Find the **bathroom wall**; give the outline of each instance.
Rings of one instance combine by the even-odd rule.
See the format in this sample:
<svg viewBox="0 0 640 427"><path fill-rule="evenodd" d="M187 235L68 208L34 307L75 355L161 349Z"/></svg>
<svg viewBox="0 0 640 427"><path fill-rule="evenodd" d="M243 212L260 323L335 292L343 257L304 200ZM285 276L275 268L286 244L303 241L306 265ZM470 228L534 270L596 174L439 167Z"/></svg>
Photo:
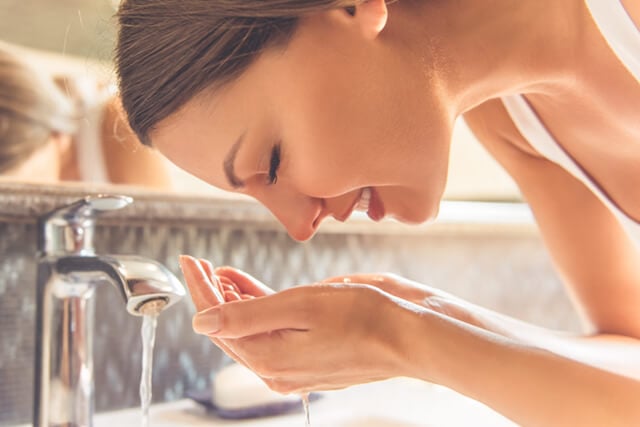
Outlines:
<svg viewBox="0 0 640 427"><path fill-rule="evenodd" d="M244 269L277 289L305 283L340 273L391 271L444 289L473 301L525 320L556 328L579 330L580 324L561 288L533 226L527 223L475 222L467 215L455 221L437 223L428 228L419 227L410 232L390 224L373 228L358 221L353 225L329 224L308 243L296 243L285 234L266 211L252 202L172 197L130 191L137 201L129 208L101 220L97 229L96 246L99 253L136 254L162 261L181 279L176 258L181 252L208 258L215 264L228 264ZM0 185L0 359L0 425L29 422L32 411L36 266L36 217L52 208L68 203L87 193L84 188L46 188L24 185ZM95 350L96 403L98 411L137 406L141 361L140 318L129 316L114 289L104 287L97 290ZM153 398L155 402L181 399L187 390L207 388L210 377L225 360L217 349L206 339L191 332L192 303L187 298L160 315L154 363Z"/></svg>

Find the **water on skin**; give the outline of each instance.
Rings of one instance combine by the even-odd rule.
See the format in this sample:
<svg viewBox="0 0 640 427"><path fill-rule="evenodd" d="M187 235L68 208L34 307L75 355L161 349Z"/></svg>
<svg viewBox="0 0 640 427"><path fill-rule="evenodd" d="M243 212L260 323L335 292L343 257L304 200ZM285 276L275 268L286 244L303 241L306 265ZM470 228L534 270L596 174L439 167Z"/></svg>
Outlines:
<svg viewBox="0 0 640 427"><path fill-rule="evenodd" d="M309 427L311 426L310 419L309 398L309 397L308 393L302 393L301 396L305 417L305 427Z"/></svg>
<svg viewBox="0 0 640 427"><path fill-rule="evenodd" d="M149 423L149 410L152 398L152 371L153 351L155 340L155 334L157 323L157 314L148 314L143 316L141 332L143 345L142 364L142 371L140 385L140 397L142 413L142 427L148 427Z"/></svg>

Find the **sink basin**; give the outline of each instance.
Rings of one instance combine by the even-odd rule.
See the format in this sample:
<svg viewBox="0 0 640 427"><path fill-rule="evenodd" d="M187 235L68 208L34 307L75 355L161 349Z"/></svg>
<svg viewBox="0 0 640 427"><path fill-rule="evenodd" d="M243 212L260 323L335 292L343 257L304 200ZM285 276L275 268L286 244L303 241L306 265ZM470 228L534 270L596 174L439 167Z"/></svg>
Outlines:
<svg viewBox="0 0 640 427"><path fill-rule="evenodd" d="M311 404L311 427L468 427L517 427L517 425L506 419L481 403L465 397L446 388L411 379L399 378L386 381L352 387L344 390L323 393L323 398ZM206 411L196 403L186 399L168 403L152 405L150 415L150 427L206 426L287 427L304 427L303 412L281 416L246 420L226 420ZM140 426L140 409L134 409L98 414L94 423L96 427L129 426Z"/></svg>

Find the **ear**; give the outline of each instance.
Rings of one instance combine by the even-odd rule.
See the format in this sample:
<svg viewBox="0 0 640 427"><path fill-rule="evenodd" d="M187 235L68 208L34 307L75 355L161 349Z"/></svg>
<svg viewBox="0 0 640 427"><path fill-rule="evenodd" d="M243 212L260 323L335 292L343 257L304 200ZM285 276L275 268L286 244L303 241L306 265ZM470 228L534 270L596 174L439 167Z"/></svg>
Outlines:
<svg viewBox="0 0 640 427"><path fill-rule="evenodd" d="M375 39L386 26L388 14L386 0L364 0L364 1L357 3L351 10L354 19L360 27L365 37L369 39Z"/></svg>

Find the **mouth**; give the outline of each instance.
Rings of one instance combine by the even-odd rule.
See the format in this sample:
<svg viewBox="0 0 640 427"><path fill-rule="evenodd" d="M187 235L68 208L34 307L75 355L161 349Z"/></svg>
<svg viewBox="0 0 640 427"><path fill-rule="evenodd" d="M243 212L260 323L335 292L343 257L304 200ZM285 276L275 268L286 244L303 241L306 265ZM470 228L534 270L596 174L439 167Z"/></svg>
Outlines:
<svg viewBox="0 0 640 427"><path fill-rule="evenodd" d="M383 205L377 192L373 187L366 187L361 190L358 198L356 198L352 206L347 210L346 214L336 217L337 220L343 222L347 220L354 211L365 212L372 220L377 221L381 220L385 214Z"/></svg>
<svg viewBox="0 0 640 427"><path fill-rule="evenodd" d="M385 209L381 199L377 191L373 187L370 190L370 195L367 210L366 212L370 219L377 222L383 219L385 215Z"/></svg>
<svg viewBox="0 0 640 427"><path fill-rule="evenodd" d="M371 200L371 187L366 187L360 192L360 197L357 202L355 206L353 207L352 211L368 212Z"/></svg>

